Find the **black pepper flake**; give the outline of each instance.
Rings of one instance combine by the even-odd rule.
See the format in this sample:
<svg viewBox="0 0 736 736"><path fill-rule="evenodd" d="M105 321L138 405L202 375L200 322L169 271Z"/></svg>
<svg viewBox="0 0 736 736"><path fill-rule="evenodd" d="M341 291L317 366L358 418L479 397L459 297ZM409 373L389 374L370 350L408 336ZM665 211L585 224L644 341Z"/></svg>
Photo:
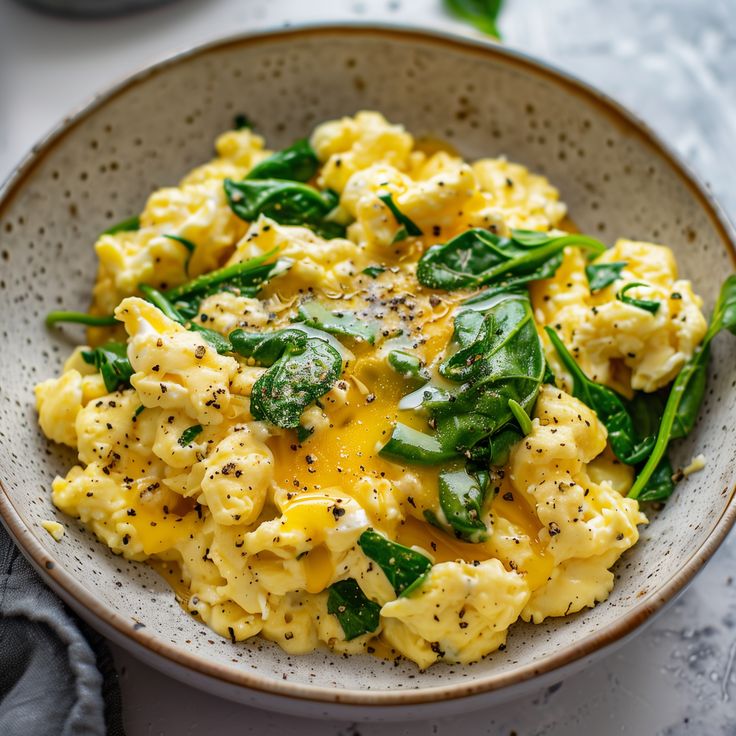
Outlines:
<svg viewBox="0 0 736 736"><path fill-rule="evenodd" d="M512 501L514 500L513 493L509 491L503 494L503 499L510 502L514 502Z"/></svg>
<svg viewBox="0 0 736 736"><path fill-rule="evenodd" d="M550 536L554 536L558 535L561 531L560 528L556 522L552 521L553 522L549 522L548 527L549 534Z"/></svg>
<svg viewBox="0 0 736 736"><path fill-rule="evenodd" d="M200 359L200 360L205 357L206 352L206 348L204 345L200 345L195 349L194 354L196 359Z"/></svg>

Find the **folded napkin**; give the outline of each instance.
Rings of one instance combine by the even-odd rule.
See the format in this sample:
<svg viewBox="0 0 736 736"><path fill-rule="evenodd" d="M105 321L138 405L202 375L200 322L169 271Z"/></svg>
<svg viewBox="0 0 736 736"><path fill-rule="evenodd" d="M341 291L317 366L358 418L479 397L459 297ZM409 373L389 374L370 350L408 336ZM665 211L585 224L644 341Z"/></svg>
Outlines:
<svg viewBox="0 0 736 736"><path fill-rule="evenodd" d="M110 653L102 637L77 619L45 585L17 549L4 528L0 524L0 735L9 736L124 736L118 680Z"/></svg>

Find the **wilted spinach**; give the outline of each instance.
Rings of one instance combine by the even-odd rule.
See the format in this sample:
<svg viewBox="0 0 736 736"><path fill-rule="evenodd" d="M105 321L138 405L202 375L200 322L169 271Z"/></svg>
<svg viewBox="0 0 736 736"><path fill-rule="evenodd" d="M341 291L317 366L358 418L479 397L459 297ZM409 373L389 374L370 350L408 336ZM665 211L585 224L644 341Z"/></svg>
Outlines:
<svg viewBox="0 0 736 736"><path fill-rule="evenodd" d="M343 630L346 640L349 641L361 635L375 631L380 623L380 614L381 606L368 598L354 579L350 578L345 580L339 581L330 586L327 603L328 613L336 616Z"/></svg>
<svg viewBox="0 0 736 736"><path fill-rule="evenodd" d="M311 186L298 182L274 179L245 180L238 182L225 178L224 187L228 202L233 212L243 220L250 222L263 215L281 224L306 226L326 238L342 237L345 231L344 226L326 219L332 210L337 206L339 199L335 193L328 190L321 192Z"/></svg>
<svg viewBox="0 0 736 736"><path fill-rule="evenodd" d="M655 478L665 458L670 440L686 436L694 427L700 408L705 390L711 341L724 328L736 336L736 275L730 275L723 284L707 331L702 342L680 371L672 385L664 410L654 446L645 465L639 473L628 495L630 498L642 499L651 479Z"/></svg>
<svg viewBox="0 0 736 736"><path fill-rule="evenodd" d="M82 351L81 356L86 363L94 366L102 376L107 391L112 392L122 388L130 387L130 379L134 372L127 355L127 347L125 343L111 341L99 347Z"/></svg>
<svg viewBox="0 0 736 736"><path fill-rule="evenodd" d="M393 200L392 193L384 193L377 196L389 209L400 226L393 240L394 243L399 242L409 236L419 236L423 234L421 229L407 216L403 214Z"/></svg>
<svg viewBox="0 0 736 736"><path fill-rule="evenodd" d="M103 327L114 326L119 324L114 315L95 315L74 311L69 311L57 310L48 313L45 319L47 326L53 326L60 323L74 323L97 327Z"/></svg>
<svg viewBox="0 0 736 736"><path fill-rule="evenodd" d="M305 182L314 176L319 166L319 160L314 150L306 139L300 139L292 145L273 154L254 166L246 176L245 180L266 179L275 179Z"/></svg>
<svg viewBox="0 0 736 736"><path fill-rule="evenodd" d="M257 364L270 367L289 349L294 352L303 351L306 347L308 336L303 330L287 328L267 333L248 333L240 328L230 333L229 338L234 350L244 357L252 357Z"/></svg>
<svg viewBox="0 0 736 736"><path fill-rule="evenodd" d="M395 592L399 596L404 596L409 594L419 586L433 565L429 558L411 549L390 540L370 528L361 534L358 544L366 555L379 565L393 587Z"/></svg>
<svg viewBox="0 0 736 736"><path fill-rule="evenodd" d="M417 268L417 278L421 284L430 288L449 290L474 287L497 282L505 282L518 277L528 277L550 259L558 255L569 245L577 246L599 256L606 248L597 240L583 235L571 234L560 236L521 230L513 230L510 238L499 236L479 228L473 228L461 234L444 244L430 247L420 259Z"/></svg>
<svg viewBox="0 0 736 736"><path fill-rule="evenodd" d="M589 290L594 291L602 289L612 284L620 277L623 270L628 264L625 262L610 262L608 263L590 264L586 266L586 274L589 284Z"/></svg>
<svg viewBox="0 0 736 736"><path fill-rule="evenodd" d="M330 311L317 301L311 300L301 304L298 310L299 319L309 326L319 329L332 334L347 336L373 344L378 332L378 326L374 323L358 318L353 312L342 310Z"/></svg>
<svg viewBox="0 0 736 736"><path fill-rule="evenodd" d="M470 474L467 469L458 469L454 470L444 470L438 475L439 491L440 515L430 511L423 512L427 521L462 540L471 543L480 543L488 539L488 529L482 518L483 508L489 487L489 474L485 471Z"/></svg>
<svg viewBox="0 0 736 736"><path fill-rule="evenodd" d="M417 357L402 350L396 349L389 351L387 358L389 365L398 373L403 377L418 380L427 379L423 372L423 362Z"/></svg>
<svg viewBox="0 0 736 736"><path fill-rule="evenodd" d="M405 461L416 464L425 465L433 465L440 464L457 457L459 454L455 448L443 446L437 438L398 422L394 427L388 442L380 449L379 454L389 459L400 462Z"/></svg>
<svg viewBox="0 0 736 736"><path fill-rule="evenodd" d="M630 289L637 287L646 287L650 285L640 282L630 282L620 289L616 296L618 300L624 303L655 314L660 309L660 302L651 300L640 299L628 296L627 293Z"/></svg>
<svg viewBox="0 0 736 736"><path fill-rule="evenodd" d="M297 340L287 341L279 358L254 383L251 396L251 413L255 419L266 419L276 426L287 428L297 428L304 409L329 391L338 379L342 370L342 360L340 354L326 340L308 336L304 345ZM268 353L269 348L263 346L262 351Z"/></svg>

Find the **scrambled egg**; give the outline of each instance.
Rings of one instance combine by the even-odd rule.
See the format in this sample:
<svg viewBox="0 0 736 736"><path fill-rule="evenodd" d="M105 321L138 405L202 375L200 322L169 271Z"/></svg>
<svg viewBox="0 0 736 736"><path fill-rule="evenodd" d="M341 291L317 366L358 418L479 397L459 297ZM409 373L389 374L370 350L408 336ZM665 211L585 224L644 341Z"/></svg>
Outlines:
<svg viewBox="0 0 736 736"><path fill-rule="evenodd" d="M279 224L262 215L248 224L233 214L223 191L224 178L240 179L268 155L262 139L249 130L231 131L217 139L217 158L190 173L179 185L151 194L135 231L102 235L95 246L100 266L91 309L94 314L114 313L124 328L132 374L129 387L109 393L101 376L74 351L61 376L35 387L40 426L48 438L77 449L80 463L52 483L56 507L82 520L111 550L132 560L148 560L170 581L183 608L233 642L259 634L297 655L324 644L337 652L405 656L424 668L437 661L470 663L505 645L507 630L518 619L534 622L574 613L606 599L615 581L610 566L638 540L637 525L647 523L636 502L625 498L633 473L612 456L604 427L593 412L567 392L571 386L541 328L553 325L588 376L630 395L633 389L653 391L667 384L694 350L707 326L688 281L678 280L673 254L664 246L621 240L598 261L627 263L615 283L591 294L581 251L569 247L555 277L531 285L536 321L559 385L541 387L529 435L515 445L505 467L494 470L488 540L470 545L426 523L424 512L437 510L437 468L396 463L377 454L397 420L418 426L397 404L412 386L386 364L387 349L402 347L430 367L442 356L451 337L458 294L434 292L417 285L414 268L423 251L475 226L506 235L512 227L546 231L559 225L567 212L554 187L544 178L500 157L467 163L450 151L425 152L406 130L371 111L317 126L310 141L321 163L314 183L339 194L338 217L348 224L346 237L327 240L306 227ZM339 345L344 371L333 388L301 416L309 438L255 419L250 409L253 386L266 369L236 354L220 355L200 333L189 330L140 297L139 283L167 289L210 270L274 252L292 265L253 296L224 291L203 297L194 321L227 336L234 330L268 331L290 325L301 298L309 295L380 321L383 341ZM381 568L365 555L357 541L368 528L421 552L435 564L412 593L399 597ZM376 630L348 639L328 604L329 587L350 577L380 610ZM662 301L656 315L616 300L616 292L635 281L633 294ZM387 193L424 234L397 241L400 224L380 195ZM95 328L88 335L92 345L120 332ZM196 244L192 253L169 234Z"/></svg>

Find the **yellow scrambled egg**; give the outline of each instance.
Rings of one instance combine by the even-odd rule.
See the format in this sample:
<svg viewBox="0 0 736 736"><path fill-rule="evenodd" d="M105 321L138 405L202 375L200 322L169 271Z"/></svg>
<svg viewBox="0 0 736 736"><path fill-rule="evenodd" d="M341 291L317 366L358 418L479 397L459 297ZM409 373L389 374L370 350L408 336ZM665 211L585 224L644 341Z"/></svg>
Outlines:
<svg viewBox="0 0 736 736"><path fill-rule="evenodd" d="M268 155L262 139L248 130L230 131L217 140L217 158L190 173L179 185L153 192L142 212L139 230L102 235L94 246L100 263L91 313L114 313L122 325L132 372L128 387L109 393L96 369L75 350L60 376L35 387L40 426L48 438L77 449L80 463L52 483L56 507L79 519L116 553L152 564L170 581L182 606L221 635L236 641L260 634L293 654L325 645L338 652L405 656L424 668L437 661L469 663L505 645L507 630L517 619L534 622L574 613L606 599L615 581L610 566L638 540L637 525L647 522L636 501L625 498L634 472L611 454L605 428L589 408L570 395L571 384L541 328L553 325L588 376L628 395L636 388L650 393L668 383L702 338L706 324L688 281L679 280L672 252L663 246L620 239L598 262L627 262L615 283L591 293L582 251L569 246L555 277L531 285L534 315L558 385L542 385L533 413L531 432L513 447L505 467L492 469L494 491L485 511L489 537L478 544L462 541L427 523L424 511L437 512L437 467L397 463L378 454L396 420L421 429L417 414L398 407L412 385L386 363L387 347L402 347L430 367L442 358L451 339L458 294L425 289L416 282L416 262L427 248L477 226L502 235L514 228L546 231L560 225L567 211L549 181L499 157L469 163L448 151L423 150L408 131L372 111L318 125L310 140L321 164L313 183L340 196L336 218L347 225L346 236L326 240L307 227L279 224L263 215L248 223L235 215L222 191L224 178L238 180ZM210 270L264 255L288 259L291 268L266 284L256 296L228 291L205 296L194 321L227 336L235 329L266 332L290 325L305 295L342 309L358 309L380 322L383 341L339 343L344 371L329 392L306 409L301 420L309 438L254 417L250 410L253 385L266 369L235 353L219 354L200 332L188 330L141 297L141 282L166 290ZM358 539L368 528L422 553L434 564L419 586L399 598L385 573L363 552ZM352 577L381 613L376 629L348 640L337 617L328 611L329 586ZM401 225L378 194L387 194L424 235L396 240ZM635 281L631 294L660 300L656 315L616 299L617 290ZM123 331L91 328L88 338L93 345ZM192 253L169 234L197 243ZM191 427L200 427L189 442L180 441Z"/></svg>

